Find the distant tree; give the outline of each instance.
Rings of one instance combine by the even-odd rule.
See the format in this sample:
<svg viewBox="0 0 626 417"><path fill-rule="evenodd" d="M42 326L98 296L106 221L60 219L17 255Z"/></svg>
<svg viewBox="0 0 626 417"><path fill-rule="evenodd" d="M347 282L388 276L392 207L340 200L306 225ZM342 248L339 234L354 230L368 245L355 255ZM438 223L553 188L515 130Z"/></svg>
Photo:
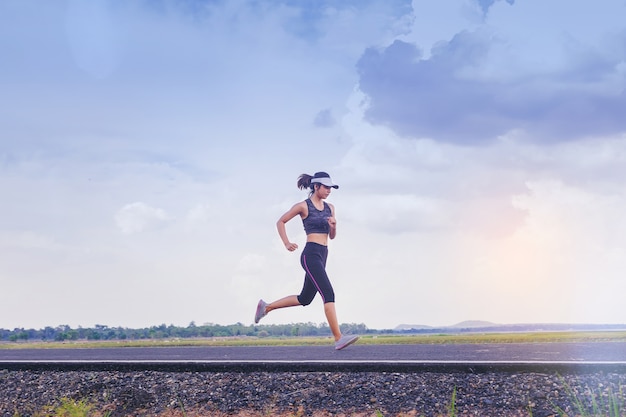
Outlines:
<svg viewBox="0 0 626 417"><path fill-rule="evenodd" d="M101 339L101 335L97 330L93 329L88 329L86 336L87 340L99 340Z"/></svg>
<svg viewBox="0 0 626 417"><path fill-rule="evenodd" d="M41 339L44 340L54 340L56 332L57 331L53 328L49 326L46 326L41 333Z"/></svg>

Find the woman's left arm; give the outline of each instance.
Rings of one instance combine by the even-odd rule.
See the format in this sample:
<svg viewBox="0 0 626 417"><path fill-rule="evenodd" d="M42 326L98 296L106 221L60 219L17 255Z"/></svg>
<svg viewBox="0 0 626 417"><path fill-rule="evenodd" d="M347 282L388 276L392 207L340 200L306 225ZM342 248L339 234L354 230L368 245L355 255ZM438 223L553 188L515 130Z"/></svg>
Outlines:
<svg viewBox="0 0 626 417"><path fill-rule="evenodd" d="M330 227L329 236L330 239L334 239L336 235L336 225L335 210L333 205L332 204L328 203L331 210L331 217L328 218L328 222Z"/></svg>

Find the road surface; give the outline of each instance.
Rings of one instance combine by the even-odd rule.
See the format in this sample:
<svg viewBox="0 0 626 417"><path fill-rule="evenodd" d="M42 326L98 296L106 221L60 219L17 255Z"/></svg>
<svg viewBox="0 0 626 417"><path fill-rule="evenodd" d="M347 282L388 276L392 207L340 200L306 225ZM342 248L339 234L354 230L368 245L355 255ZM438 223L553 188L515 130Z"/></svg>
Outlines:
<svg viewBox="0 0 626 417"><path fill-rule="evenodd" d="M466 344L422 344L400 345L361 345L357 343L341 351L335 351L330 343L328 346L289 346L267 347L263 346L241 347L153 347L33 349L0 349L0 361L150 361L339 361L509 361L607 361L626 361L626 342L547 343Z"/></svg>
<svg viewBox="0 0 626 417"><path fill-rule="evenodd" d="M59 369L74 370L91 369L201 371L326 371L345 370L382 372L428 370L467 370L471 371L503 369L516 370L570 369L595 371L599 369L618 372L626 372L626 342L583 342L577 343L440 344L386 345L353 345L341 351L335 351L332 346L227 347L159 347L28 349L0 349L0 369Z"/></svg>

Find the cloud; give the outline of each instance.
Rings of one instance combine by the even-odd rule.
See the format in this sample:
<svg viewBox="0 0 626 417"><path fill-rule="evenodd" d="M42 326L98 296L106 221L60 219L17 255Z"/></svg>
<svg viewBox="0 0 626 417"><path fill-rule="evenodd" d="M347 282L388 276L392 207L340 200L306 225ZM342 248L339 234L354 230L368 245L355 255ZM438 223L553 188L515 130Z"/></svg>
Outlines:
<svg viewBox="0 0 626 417"><path fill-rule="evenodd" d="M416 43L398 40L383 48L369 47L358 61L359 87L368 97L370 103L365 116L371 123L387 126L402 136L414 138L432 138L439 141L466 145L483 144L512 131L523 131L531 141L550 142L578 139L595 135L610 135L626 130L626 99L624 76L625 49L611 46L626 42L626 31L605 33L596 43L584 43L578 40L576 32L563 34L546 42L552 56L547 65L535 64L536 58L529 45L524 44L515 30L502 27L502 21L509 18L495 13L492 21L470 30L460 30L449 39L438 42L427 57ZM514 13L518 6L507 6L508 13ZM537 39L538 48L547 48Z"/></svg>
<svg viewBox="0 0 626 417"><path fill-rule="evenodd" d="M125 205L115 214L115 222L120 231L125 234L132 234L137 233L157 227L161 224L169 219L165 211L161 209L151 207L144 203L140 202L136 202Z"/></svg>
<svg viewBox="0 0 626 417"><path fill-rule="evenodd" d="M187 219L188 223L192 226L199 224L203 224L209 222L213 214L212 208L210 204L197 204L188 211L187 215Z"/></svg>
<svg viewBox="0 0 626 417"><path fill-rule="evenodd" d="M351 222L355 222L361 226L375 232L387 234L398 234L430 231L451 226L448 209L442 202L412 194L387 195L371 195L373 201L369 206L368 211L348 206L345 215Z"/></svg>
<svg viewBox="0 0 626 417"><path fill-rule="evenodd" d="M626 138L622 120L626 68L623 0L604 0L601 5L566 1L445 0L279 2L170 0L157 2L22 2L0 2L1 95L0 132L0 244L11 256L0 257L0 281L8 296L0 312L6 326L103 323L126 326L198 322L250 322L258 298L274 299L300 290L303 274L296 254L286 251L276 232L275 219L307 194L294 186L298 173L327 170L342 187L329 197L338 212L339 234L330 244L329 270L338 295L340 320L382 329L407 321L447 325L470 317L496 321L624 321L618 294L611 299L614 311L602 305L607 287L617 294L624 256L624 225L621 219L626 173ZM268 317L268 323L325 320L321 308L284 310ZM94 292L135 309L114 309L88 304ZM306 238L298 218L288 224L288 237L302 246ZM374 295L383 302L393 300L383 314L373 313L364 302ZM16 316L24 297L40 307ZM60 308L47 308L52 297Z"/></svg>
<svg viewBox="0 0 626 417"><path fill-rule="evenodd" d="M266 265L266 261L265 256L257 254L248 253L243 256L239 261L237 268L238 272L254 274L254 273L258 273L263 270L264 266Z"/></svg>
<svg viewBox="0 0 626 417"><path fill-rule="evenodd" d="M329 127L334 126L336 122L332 114L331 109L324 109L319 112L315 117L313 124L317 127Z"/></svg>
<svg viewBox="0 0 626 417"><path fill-rule="evenodd" d="M514 196L529 194L528 182L550 179L558 179L571 186L608 193L621 193L620 188L626 173L624 135L593 138L547 144L531 143L513 133L480 147L462 146L429 139L405 140L387 128L370 124L359 116L368 107L360 93L356 93L350 106L352 117L344 119L344 127L353 139L353 145L340 164L338 175L349 178L337 199L347 194L350 198L338 205L341 216L363 228L382 234L423 233L449 233L453 231L489 239L500 239L512 234L521 227L528 214L524 208L513 204ZM372 210L363 210L360 203L364 199L369 200Z"/></svg>
<svg viewBox="0 0 626 417"><path fill-rule="evenodd" d="M486 15L488 12L490 7L495 3L498 1L504 1L502 0L476 0L484 14ZM515 0L505 0L507 3L513 5L515 2Z"/></svg>
<svg viewBox="0 0 626 417"><path fill-rule="evenodd" d="M0 235L0 247L9 250L15 249L28 251L29 250L36 250L48 252L58 252L66 249L65 247L51 237L30 231L24 231L22 232L5 232Z"/></svg>

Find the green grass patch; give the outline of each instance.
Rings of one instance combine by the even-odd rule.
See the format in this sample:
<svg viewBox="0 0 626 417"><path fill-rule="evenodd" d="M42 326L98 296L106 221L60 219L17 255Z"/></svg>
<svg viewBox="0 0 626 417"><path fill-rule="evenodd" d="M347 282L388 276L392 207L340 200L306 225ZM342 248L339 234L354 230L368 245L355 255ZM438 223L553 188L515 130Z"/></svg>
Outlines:
<svg viewBox="0 0 626 417"><path fill-rule="evenodd" d="M400 335L396 334L380 335L362 335L358 344L365 345L420 344L480 344L503 343L543 343L566 342L626 342L626 331L598 331L578 332L540 332L518 333L481 333L459 334L413 335ZM300 346L327 345L332 343L332 339L328 337L266 337L239 336L235 337L201 338L159 339L95 341L82 340L58 342L49 341L45 342L6 342L0 343L0 349L51 348L102 348L125 347L167 347L190 346Z"/></svg>
<svg viewBox="0 0 626 417"><path fill-rule="evenodd" d="M58 405L46 407L40 411L34 414L34 417L106 417L110 414L107 412L100 412L95 404L83 399L84 400L74 400L67 398L62 398Z"/></svg>
<svg viewBox="0 0 626 417"><path fill-rule="evenodd" d="M601 388L596 392L587 388L582 394L578 393L569 385L563 380L563 387L573 406L575 415L583 417L619 417L623 416L622 405L625 401L624 393L621 386L618 393L611 392L603 393ZM570 415L559 406L553 405L553 409L557 412L560 417L567 417Z"/></svg>

